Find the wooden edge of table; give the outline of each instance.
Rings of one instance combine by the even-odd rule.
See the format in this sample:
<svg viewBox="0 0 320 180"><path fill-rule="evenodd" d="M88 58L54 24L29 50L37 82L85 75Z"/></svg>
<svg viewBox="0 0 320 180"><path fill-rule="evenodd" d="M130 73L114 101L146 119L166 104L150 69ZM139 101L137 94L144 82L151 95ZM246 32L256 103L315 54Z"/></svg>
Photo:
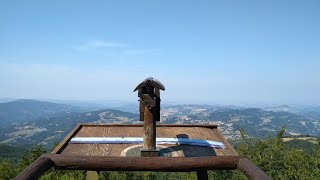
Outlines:
<svg viewBox="0 0 320 180"><path fill-rule="evenodd" d="M227 140L220 132L221 131L217 132L217 136L220 136L218 138L222 140L223 142L221 143L224 143L227 149L231 150L233 154L237 154L238 155L237 151L233 148L231 144L229 144ZM227 152L224 152L220 150L220 151L226 155L227 156L229 155L225 153Z"/></svg>
<svg viewBox="0 0 320 180"><path fill-rule="evenodd" d="M73 130L58 144L51 153L52 154L58 154L62 152L64 148L68 145L68 143L71 139L72 138L79 132L83 125L84 124L77 124Z"/></svg>
<svg viewBox="0 0 320 180"><path fill-rule="evenodd" d="M143 124L85 124L79 123L81 124L77 124L73 130L59 143L57 147L55 147L51 154L60 154L68 144L71 139L79 132L82 127L143 127ZM218 126L214 124L157 124L157 127L199 127L213 129L217 129ZM222 137L221 134L220 137Z"/></svg>
<svg viewBox="0 0 320 180"><path fill-rule="evenodd" d="M111 157L101 156L70 156L59 154L51 154L46 156L54 162L54 166L58 169L69 170L82 170L105 171L154 171L181 172L201 170L228 169L236 169L238 163L242 156L221 156L199 157L119 157L115 156Z"/></svg>
<svg viewBox="0 0 320 180"><path fill-rule="evenodd" d="M214 124L158 124L155 126L160 127L200 127L214 129L218 127L218 125ZM96 126L113 127L143 127L143 124L82 124L80 125L87 126L96 127Z"/></svg>
<svg viewBox="0 0 320 180"><path fill-rule="evenodd" d="M220 157L216 156L212 157L174 157L121 157L81 156L66 156L59 154L48 154L39 158L25 169L16 177L14 179L22 180L29 179L37 179L48 170L53 167L64 170L82 170L105 171L156 171L179 172L185 172L207 170L228 170L238 169L246 175L249 179L270 180L271 178L258 167L245 157L241 156L224 156Z"/></svg>

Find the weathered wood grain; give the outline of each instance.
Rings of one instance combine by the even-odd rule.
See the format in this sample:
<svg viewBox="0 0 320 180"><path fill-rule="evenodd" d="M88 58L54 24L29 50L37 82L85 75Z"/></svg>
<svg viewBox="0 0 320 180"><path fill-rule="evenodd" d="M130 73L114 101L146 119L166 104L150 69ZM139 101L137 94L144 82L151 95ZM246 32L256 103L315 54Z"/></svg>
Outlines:
<svg viewBox="0 0 320 180"><path fill-rule="evenodd" d="M219 141L224 143L227 149L219 149L207 147L192 146L172 145L164 145L181 152L186 156L184 157L207 156L229 156L238 155L236 151L232 147L223 137L217 128L212 128L212 126L200 125L162 125L157 127L157 137L175 138L180 137L194 139L201 139L215 141ZM101 125L83 124L80 130L78 130L76 134L70 135L73 137L141 137L144 133L143 128L143 124L139 125ZM63 149L58 152L64 155L68 155L91 156L120 156L121 152L125 149L134 145L128 144L69 144L63 147Z"/></svg>
<svg viewBox="0 0 320 180"><path fill-rule="evenodd" d="M39 158L18 175L15 179L20 180L38 179L39 177L49 169L54 166L59 169L70 170L82 170L105 171L165 171L170 172L197 171L197 174L200 179L206 178L206 170L229 169L235 169L237 168L245 174L249 179L256 180L270 180L271 178L259 168L249 160L240 156L229 156L197 157L190 157L184 158L178 157L174 158L164 157L111 157L89 156L66 156L59 154L49 154Z"/></svg>
<svg viewBox="0 0 320 180"><path fill-rule="evenodd" d="M143 147L144 151L156 151L156 122L155 113L156 113L154 108L150 109L147 107L145 107L144 114L144 122L143 141ZM149 155L149 153L141 153L145 156ZM154 152L153 154L155 154Z"/></svg>
<svg viewBox="0 0 320 180"><path fill-rule="evenodd" d="M43 156L39 158L26 168L17 176L13 179L20 180L35 180L39 178L43 174L52 167L54 166L54 162L48 157L47 156Z"/></svg>
<svg viewBox="0 0 320 180"><path fill-rule="evenodd" d="M240 156L227 156L219 157L215 156L211 157L192 157L182 158L178 157L174 158L162 157L108 157L86 156L68 156L51 154L50 157L55 164L56 168L60 169L79 170L107 171L166 171L170 172L175 171L175 172L184 171L211 170L209 169L236 169Z"/></svg>
<svg viewBox="0 0 320 180"><path fill-rule="evenodd" d="M215 124L157 124L157 127L197 127L212 128L216 128L219 126ZM141 124L129 124L131 125L125 124L83 124L81 125L88 126L96 126L113 127L128 127L126 126L135 127L143 127L143 126L142 122Z"/></svg>

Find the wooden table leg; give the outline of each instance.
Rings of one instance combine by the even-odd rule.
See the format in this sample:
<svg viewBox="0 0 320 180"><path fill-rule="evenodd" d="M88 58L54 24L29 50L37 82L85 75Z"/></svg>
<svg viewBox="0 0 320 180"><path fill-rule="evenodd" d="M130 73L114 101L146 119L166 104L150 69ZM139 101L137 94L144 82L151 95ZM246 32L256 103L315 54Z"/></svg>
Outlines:
<svg viewBox="0 0 320 180"><path fill-rule="evenodd" d="M208 180L208 175L207 170L198 170L197 173L197 179L200 180Z"/></svg>
<svg viewBox="0 0 320 180"><path fill-rule="evenodd" d="M86 180L98 180L99 179L99 175L97 171L87 171L87 173Z"/></svg>

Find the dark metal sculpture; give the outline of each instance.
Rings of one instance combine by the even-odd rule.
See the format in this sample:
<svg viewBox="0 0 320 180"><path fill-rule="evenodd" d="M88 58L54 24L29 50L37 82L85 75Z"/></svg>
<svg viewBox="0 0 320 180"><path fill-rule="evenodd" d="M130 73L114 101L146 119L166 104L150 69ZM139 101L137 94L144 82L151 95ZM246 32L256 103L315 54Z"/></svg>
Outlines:
<svg viewBox="0 0 320 180"><path fill-rule="evenodd" d="M162 83L155 79L151 77L149 77L140 83L134 90L134 92L138 90L138 97L140 97L139 101L140 121L144 121L144 138L143 149L141 152L141 156L158 156L158 152L156 149L156 122L161 120L160 119L160 90L165 90L165 88Z"/></svg>

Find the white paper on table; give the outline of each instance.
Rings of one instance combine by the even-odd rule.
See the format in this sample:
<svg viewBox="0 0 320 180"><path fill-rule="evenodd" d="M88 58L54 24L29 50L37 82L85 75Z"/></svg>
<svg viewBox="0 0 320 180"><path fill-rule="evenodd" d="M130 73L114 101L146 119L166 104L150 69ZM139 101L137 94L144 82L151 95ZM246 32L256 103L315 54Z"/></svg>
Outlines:
<svg viewBox="0 0 320 180"><path fill-rule="evenodd" d="M139 137L76 137L71 139L69 143L74 144L142 144L143 142L143 138ZM180 138L156 138L156 144L166 144L173 145L171 144L184 145L191 145L198 146L211 147L224 149L225 148L224 144L218 141L214 141L198 139Z"/></svg>

